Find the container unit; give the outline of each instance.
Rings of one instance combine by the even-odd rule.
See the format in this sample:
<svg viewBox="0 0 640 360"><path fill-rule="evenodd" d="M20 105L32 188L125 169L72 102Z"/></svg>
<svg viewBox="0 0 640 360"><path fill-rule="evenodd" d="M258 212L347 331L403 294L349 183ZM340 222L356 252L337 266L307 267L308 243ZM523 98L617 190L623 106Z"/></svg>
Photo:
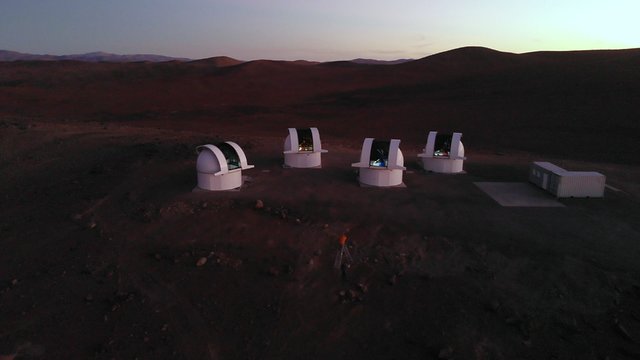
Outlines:
<svg viewBox="0 0 640 360"><path fill-rule="evenodd" d="M321 167L321 154L329 151L322 149L319 132L317 128L313 127L311 128L303 128L299 129L293 128L288 129L289 134L286 138L284 144L284 162L285 166L295 168L317 168Z"/></svg>
<svg viewBox="0 0 640 360"><path fill-rule="evenodd" d="M243 151L240 146L233 142L229 141L213 145L209 144L196 147L198 155L197 162L197 176L198 188L213 191L231 190L242 186L242 170L252 169L254 165L248 165L247 159Z"/></svg>
<svg viewBox="0 0 640 360"><path fill-rule="evenodd" d="M429 131L427 142L423 153L417 155L422 159L422 165L425 170L440 173L459 173L463 171L463 163L466 159L464 156L464 147L461 141L462 133L439 133L435 131Z"/></svg>
<svg viewBox="0 0 640 360"><path fill-rule="evenodd" d="M529 174L529 181L559 198L570 197L603 197L606 180L606 178L602 173L587 171L568 171L553 164L548 162L534 162L530 165Z"/></svg>
<svg viewBox="0 0 640 360"><path fill-rule="evenodd" d="M386 140L379 140L372 138L366 138L363 143L360 160L358 163L353 163L352 166L359 169L359 182L364 185L380 187L398 186L402 184L403 174L405 169L403 155L399 147L400 140L396 139Z"/></svg>

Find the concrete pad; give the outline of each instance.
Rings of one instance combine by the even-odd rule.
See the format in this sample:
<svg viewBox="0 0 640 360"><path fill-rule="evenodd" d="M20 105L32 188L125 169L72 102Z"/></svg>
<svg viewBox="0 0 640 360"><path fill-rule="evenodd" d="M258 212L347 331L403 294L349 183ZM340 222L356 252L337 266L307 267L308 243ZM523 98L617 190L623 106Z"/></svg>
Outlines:
<svg viewBox="0 0 640 360"><path fill-rule="evenodd" d="M475 182L473 183L501 205L505 207L565 207L562 203L558 202L556 198L540 189L539 189L528 183L500 182Z"/></svg>

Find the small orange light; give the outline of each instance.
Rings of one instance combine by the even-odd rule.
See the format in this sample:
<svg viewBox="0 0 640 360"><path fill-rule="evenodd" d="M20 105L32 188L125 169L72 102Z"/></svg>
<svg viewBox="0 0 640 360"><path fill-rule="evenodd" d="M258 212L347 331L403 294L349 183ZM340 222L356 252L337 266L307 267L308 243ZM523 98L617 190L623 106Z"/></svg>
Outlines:
<svg viewBox="0 0 640 360"><path fill-rule="evenodd" d="M339 239L339 242L341 246L344 246L346 243L348 238L347 237L345 234L342 234Z"/></svg>

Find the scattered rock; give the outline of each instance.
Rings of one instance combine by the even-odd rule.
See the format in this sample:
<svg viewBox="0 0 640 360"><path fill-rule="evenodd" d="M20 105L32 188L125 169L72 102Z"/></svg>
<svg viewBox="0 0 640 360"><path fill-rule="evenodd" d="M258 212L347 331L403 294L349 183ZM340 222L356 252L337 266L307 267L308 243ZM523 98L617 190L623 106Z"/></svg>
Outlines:
<svg viewBox="0 0 640 360"><path fill-rule="evenodd" d="M358 290L359 290L363 293L366 293L368 290L368 285L364 283L359 283L357 284Z"/></svg>
<svg viewBox="0 0 640 360"><path fill-rule="evenodd" d="M257 209L262 209L264 208L264 204L263 201L258 199L255 204L254 208Z"/></svg>
<svg viewBox="0 0 640 360"><path fill-rule="evenodd" d="M74 221L78 222L82 220L82 214L78 213L71 215L71 219Z"/></svg>
<svg viewBox="0 0 640 360"><path fill-rule="evenodd" d="M396 284L397 280L397 275L393 274L395 275L392 275L388 280L388 284L393 286L394 285Z"/></svg>
<svg viewBox="0 0 640 360"><path fill-rule="evenodd" d="M327 229L329 226L330 225L325 223L323 226L324 229Z"/></svg>
<svg viewBox="0 0 640 360"><path fill-rule="evenodd" d="M158 253L157 252L154 256L155 259L157 260L161 260L162 258L162 256Z"/></svg>
<svg viewBox="0 0 640 360"><path fill-rule="evenodd" d="M314 254L315 256L319 256L322 255L322 251L323 250L319 249L315 251Z"/></svg>
<svg viewBox="0 0 640 360"><path fill-rule="evenodd" d="M169 326L167 326L169 325L165 323L165 325L164 323L161 329L161 331L165 332L167 331Z"/></svg>
<svg viewBox="0 0 640 360"><path fill-rule="evenodd" d="M16 286L19 282L19 281L16 277L16 279L11 280L11 286Z"/></svg>
<svg viewBox="0 0 640 360"><path fill-rule="evenodd" d="M89 229L93 229L97 227L97 225L96 221L92 219L92 220L87 223L86 226Z"/></svg>
<svg viewBox="0 0 640 360"><path fill-rule="evenodd" d="M92 294L88 294L84 299L84 301L88 303L93 302L94 298Z"/></svg>
<svg viewBox="0 0 640 360"><path fill-rule="evenodd" d="M296 218L295 221L298 225L299 224L301 223L301 219L300 218Z"/></svg>
<svg viewBox="0 0 640 360"><path fill-rule="evenodd" d="M441 359L451 359L453 355L453 349L450 347L445 347L439 351L438 358Z"/></svg>
<svg viewBox="0 0 640 360"><path fill-rule="evenodd" d="M204 266L207 262L207 257L202 257L197 260L196 265L198 267Z"/></svg>
<svg viewBox="0 0 640 360"><path fill-rule="evenodd" d="M342 303L353 302L359 302L363 301L363 299L362 294L354 290L349 289L351 290L342 290L338 292L339 299Z"/></svg>

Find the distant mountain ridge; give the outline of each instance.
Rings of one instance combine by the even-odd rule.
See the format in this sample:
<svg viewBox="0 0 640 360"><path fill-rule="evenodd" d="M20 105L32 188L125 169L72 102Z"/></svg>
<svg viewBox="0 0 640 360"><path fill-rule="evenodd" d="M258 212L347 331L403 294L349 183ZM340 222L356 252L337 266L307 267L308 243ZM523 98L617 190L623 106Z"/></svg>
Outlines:
<svg viewBox="0 0 640 360"><path fill-rule="evenodd" d="M225 56L220 56L201 59L193 59L152 54L133 54L123 55L104 52L100 51L81 54L61 55L37 54L32 54L6 50L0 50L0 62L13 61L55 61L68 60L90 62L145 62L188 61L213 64L220 67L237 65L245 61L239 60ZM382 60L363 58L356 58L345 62L369 65L395 65L413 61L413 59ZM301 64L312 65L322 63L314 61L299 60L292 62Z"/></svg>
<svg viewBox="0 0 640 360"><path fill-rule="evenodd" d="M184 58L180 58L151 54L140 54L122 55L103 52L93 52L82 54L60 55L43 55L22 53L13 51L4 50L0 50L0 61L52 61L69 60L91 62L155 62L178 61L189 61L192 59Z"/></svg>
<svg viewBox="0 0 640 360"><path fill-rule="evenodd" d="M368 59L362 58L358 58L356 59L350 60L350 62L361 64L378 65L394 65L412 61L415 59L406 59L386 60Z"/></svg>

